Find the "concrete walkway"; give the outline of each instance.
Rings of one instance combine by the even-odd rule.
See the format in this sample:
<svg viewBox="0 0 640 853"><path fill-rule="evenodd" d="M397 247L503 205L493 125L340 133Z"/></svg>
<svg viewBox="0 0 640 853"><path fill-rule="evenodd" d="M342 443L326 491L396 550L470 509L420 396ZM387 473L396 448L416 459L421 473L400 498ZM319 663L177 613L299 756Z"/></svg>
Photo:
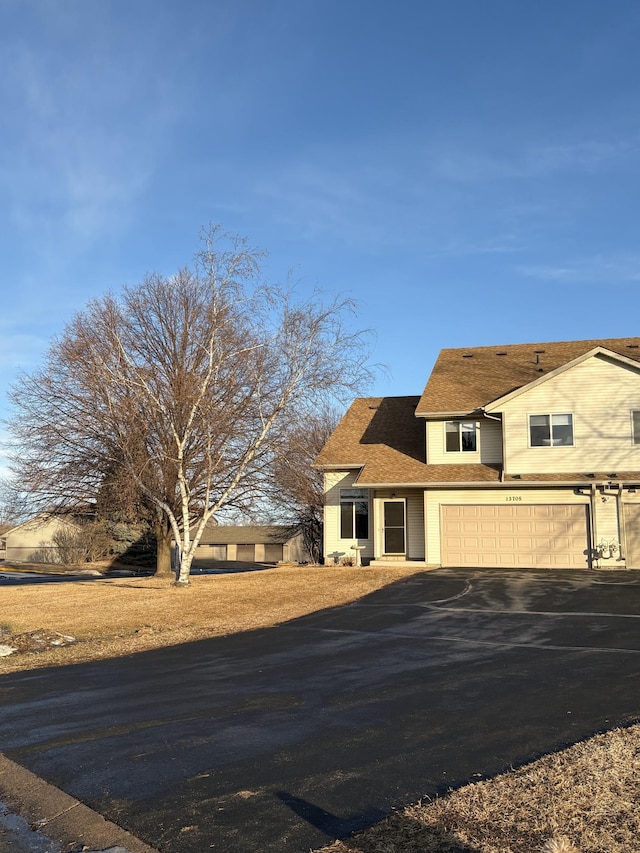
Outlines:
<svg viewBox="0 0 640 853"><path fill-rule="evenodd" d="M86 853L158 853L147 845L64 792L51 785L28 770L0 754L0 791L11 798L11 805L0 801L0 853L66 853L70 851L82 851Z"/></svg>
<svg viewBox="0 0 640 853"><path fill-rule="evenodd" d="M640 572L531 572L444 570L414 576L350 605L311 615L277 628L199 642L110 661L5 676L0 679L0 747L9 756L159 850L174 853L215 850L231 853L301 853L375 822L393 808L493 774L640 716Z"/></svg>

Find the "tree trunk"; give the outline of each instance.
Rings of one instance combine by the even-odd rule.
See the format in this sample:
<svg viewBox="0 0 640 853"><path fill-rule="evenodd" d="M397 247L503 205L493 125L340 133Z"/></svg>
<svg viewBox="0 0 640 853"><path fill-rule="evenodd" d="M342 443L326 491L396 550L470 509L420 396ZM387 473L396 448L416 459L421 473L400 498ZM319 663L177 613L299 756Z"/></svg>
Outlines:
<svg viewBox="0 0 640 853"><path fill-rule="evenodd" d="M177 586L189 586L189 578L193 555L193 550L190 549L189 553L183 553L181 559L179 572L175 584Z"/></svg>
<svg viewBox="0 0 640 853"><path fill-rule="evenodd" d="M163 518L154 525L157 545L156 577L164 577L168 578L172 576L171 555L171 551L172 531L168 519Z"/></svg>

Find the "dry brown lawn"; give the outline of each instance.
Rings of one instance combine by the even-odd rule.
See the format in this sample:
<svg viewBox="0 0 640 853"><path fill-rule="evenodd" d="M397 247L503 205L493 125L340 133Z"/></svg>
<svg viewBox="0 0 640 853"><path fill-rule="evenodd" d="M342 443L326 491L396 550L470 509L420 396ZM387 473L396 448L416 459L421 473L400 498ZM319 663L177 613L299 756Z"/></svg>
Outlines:
<svg viewBox="0 0 640 853"><path fill-rule="evenodd" d="M350 602L417 571L408 568L387 569L339 567L305 567L283 566L261 571L227 574L193 576L188 588L174 588L169 581L151 577L102 579L16 586L3 585L0 600L0 626L7 626L14 635L40 628L76 637L77 644L40 652L27 652L0 658L0 673L127 655L140 651L279 624L315 611Z"/></svg>
<svg viewBox="0 0 640 853"><path fill-rule="evenodd" d="M637 853L640 849L640 725L605 733L493 779L466 786L438 800L410 806L350 840L324 847L321 853L540 853Z"/></svg>

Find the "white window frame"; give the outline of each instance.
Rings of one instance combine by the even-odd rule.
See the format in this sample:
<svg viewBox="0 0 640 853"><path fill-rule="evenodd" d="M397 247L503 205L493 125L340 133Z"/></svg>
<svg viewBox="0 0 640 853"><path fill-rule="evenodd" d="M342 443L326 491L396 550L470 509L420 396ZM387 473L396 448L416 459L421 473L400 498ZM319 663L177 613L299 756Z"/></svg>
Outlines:
<svg viewBox="0 0 640 853"><path fill-rule="evenodd" d="M630 411L631 429L631 442L633 446L640 447L640 408L637 409L633 409ZM636 413L638 416L638 428L636 431L635 418Z"/></svg>
<svg viewBox="0 0 640 853"><path fill-rule="evenodd" d="M528 446L532 449L544 449L561 447L566 449L575 447L574 416L572 412L563 411L561 412L539 412L528 414L527 418L528 428ZM548 445L533 445L531 439L531 417L549 417L549 433L550 437ZM553 417L569 417L571 420L571 444L558 444L554 443L553 432Z"/></svg>
<svg viewBox="0 0 640 853"><path fill-rule="evenodd" d="M371 515L370 494L368 489L362 489L355 487L345 487L340 489L338 526L339 539L345 541L369 541L371 534ZM366 503L367 505L367 537L358 537L356 525L356 503ZM353 535L350 537L342 537L342 507L347 504L351 504L352 514L352 529Z"/></svg>
<svg viewBox="0 0 640 853"><path fill-rule="evenodd" d="M443 422L443 441L444 451L446 454L479 453L480 430L477 421L461 419L459 420L448 420ZM475 437L475 450L468 450L462 447L462 425L472 424ZM452 424L457 425L457 430L459 450L448 450L447 445L447 425Z"/></svg>

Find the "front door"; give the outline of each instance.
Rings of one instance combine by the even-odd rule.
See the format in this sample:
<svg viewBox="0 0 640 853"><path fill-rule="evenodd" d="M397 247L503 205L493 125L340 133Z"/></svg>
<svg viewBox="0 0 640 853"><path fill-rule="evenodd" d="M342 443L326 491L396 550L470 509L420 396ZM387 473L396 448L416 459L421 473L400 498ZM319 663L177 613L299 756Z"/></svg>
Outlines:
<svg viewBox="0 0 640 853"><path fill-rule="evenodd" d="M405 508L405 499L392 499L383 501L383 553L386 555L404 555L406 551Z"/></svg>

